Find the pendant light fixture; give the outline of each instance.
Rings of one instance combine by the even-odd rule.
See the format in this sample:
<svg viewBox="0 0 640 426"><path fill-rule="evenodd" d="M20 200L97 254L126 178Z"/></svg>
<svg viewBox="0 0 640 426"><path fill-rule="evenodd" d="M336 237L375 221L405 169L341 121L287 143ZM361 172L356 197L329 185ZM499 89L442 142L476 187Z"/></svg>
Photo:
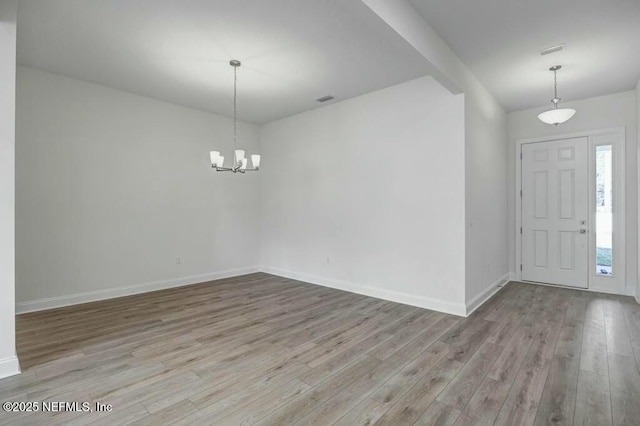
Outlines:
<svg viewBox="0 0 640 426"><path fill-rule="evenodd" d="M554 97L551 101L553 104L553 109L544 112L538 115L539 120L547 124L558 126L558 125L567 121L576 113L575 109L567 108L558 108L558 105L561 99L557 94L557 71L562 68L559 64L548 69L554 73Z"/></svg>
<svg viewBox="0 0 640 426"><path fill-rule="evenodd" d="M210 151L210 157L212 168L215 168L217 172L228 171L235 173L244 173L247 171L259 171L261 155L251 155L251 157L253 168L247 168L247 158L245 158L245 150L236 149L234 152L234 157L232 167L224 167L224 156L221 156L219 151ZM233 105L233 138L234 146L237 146L237 69L241 66L241 62L238 60L231 60L230 63L234 70L234 82Z"/></svg>

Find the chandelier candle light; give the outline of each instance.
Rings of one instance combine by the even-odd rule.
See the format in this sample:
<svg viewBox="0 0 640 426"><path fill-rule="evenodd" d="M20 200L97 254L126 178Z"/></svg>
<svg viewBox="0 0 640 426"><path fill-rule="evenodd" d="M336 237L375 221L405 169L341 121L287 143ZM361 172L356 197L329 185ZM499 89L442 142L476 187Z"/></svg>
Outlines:
<svg viewBox="0 0 640 426"><path fill-rule="evenodd" d="M247 168L247 158L245 158L245 150L235 150L233 165L230 167L224 167L224 156L221 156L219 151L210 151L210 158L212 166L217 171L230 171L234 173L238 172L243 173L247 171L259 171L261 155L251 155L251 157L253 168ZM233 139L234 145L237 145L237 69L241 66L241 62L237 60L231 60L230 63L234 70L234 83L233 106Z"/></svg>
<svg viewBox="0 0 640 426"><path fill-rule="evenodd" d="M554 97L551 101L553 104L553 109L546 111L538 115L539 120L547 124L551 124L556 126L569 120L576 113L575 109L565 108L558 108L558 105L561 99L557 94L557 71L562 68L559 64L548 69L554 73Z"/></svg>

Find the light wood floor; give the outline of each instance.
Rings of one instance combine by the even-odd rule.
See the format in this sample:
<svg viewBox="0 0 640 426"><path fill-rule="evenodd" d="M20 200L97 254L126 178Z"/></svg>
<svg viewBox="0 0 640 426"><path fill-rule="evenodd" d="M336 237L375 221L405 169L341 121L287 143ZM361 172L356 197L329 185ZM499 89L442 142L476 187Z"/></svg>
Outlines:
<svg viewBox="0 0 640 426"><path fill-rule="evenodd" d="M0 380L0 401L97 401L113 404L114 411L107 414L88 413L28 414L0 413L0 424L175 424L348 425L369 424L398 425L537 424L640 424L640 305L628 298L517 283L511 283L470 317L466 319L263 274L256 274L227 280L19 316L17 323L18 350L24 374Z"/></svg>

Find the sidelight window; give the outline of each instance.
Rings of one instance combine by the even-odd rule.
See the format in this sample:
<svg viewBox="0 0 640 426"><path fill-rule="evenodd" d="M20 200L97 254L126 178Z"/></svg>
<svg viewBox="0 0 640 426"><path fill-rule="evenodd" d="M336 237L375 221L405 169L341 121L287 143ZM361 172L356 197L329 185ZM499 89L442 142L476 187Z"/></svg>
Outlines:
<svg viewBox="0 0 640 426"><path fill-rule="evenodd" d="M613 273L613 170L612 145L600 145L596 147L596 211L595 224L596 242L596 274L610 277Z"/></svg>

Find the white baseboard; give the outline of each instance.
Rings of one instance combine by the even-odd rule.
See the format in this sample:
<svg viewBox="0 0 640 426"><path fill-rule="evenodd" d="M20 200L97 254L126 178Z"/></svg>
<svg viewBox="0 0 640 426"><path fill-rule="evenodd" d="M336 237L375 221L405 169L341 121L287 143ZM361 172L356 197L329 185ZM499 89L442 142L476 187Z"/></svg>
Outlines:
<svg viewBox="0 0 640 426"><path fill-rule="evenodd" d="M466 316L470 315L496 293L501 290L506 283L510 281L511 274L507 273L493 283L485 290L476 296L466 304Z"/></svg>
<svg viewBox="0 0 640 426"><path fill-rule="evenodd" d="M466 308L463 304L457 304L442 300L389 290L322 277L309 274L296 272L273 267L263 266L261 271L271 274L336 289L390 301L460 316L465 316Z"/></svg>
<svg viewBox="0 0 640 426"><path fill-rule="evenodd" d="M259 266L241 268L179 278L135 285L81 293L16 303L16 314L19 314L44 310L114 298L171 288L178 287L220 279L243 275L261 271Z"/></svg>
<svg viewBox="0 0 640 426"><path fill-rule="evenodd" d="M509 274L505 275L468 303L464 305L438 299L342 281L278 268L264 266L262 267L255 266L230 270L135 285L35 300L16 303L16 314L20 314L121 297L165 289L179 287L214 280L238 276L262 271L271 274L377 298L460 316L468 316L500 289L499 284L509 280Z"/></svg>
<svg viewBox="0 0 640 426"><path fill-rule="evenodd" d="M0 359L0 379L19 374L21 373L19 363L17 356L13 356L6 358Z"/></svg>

